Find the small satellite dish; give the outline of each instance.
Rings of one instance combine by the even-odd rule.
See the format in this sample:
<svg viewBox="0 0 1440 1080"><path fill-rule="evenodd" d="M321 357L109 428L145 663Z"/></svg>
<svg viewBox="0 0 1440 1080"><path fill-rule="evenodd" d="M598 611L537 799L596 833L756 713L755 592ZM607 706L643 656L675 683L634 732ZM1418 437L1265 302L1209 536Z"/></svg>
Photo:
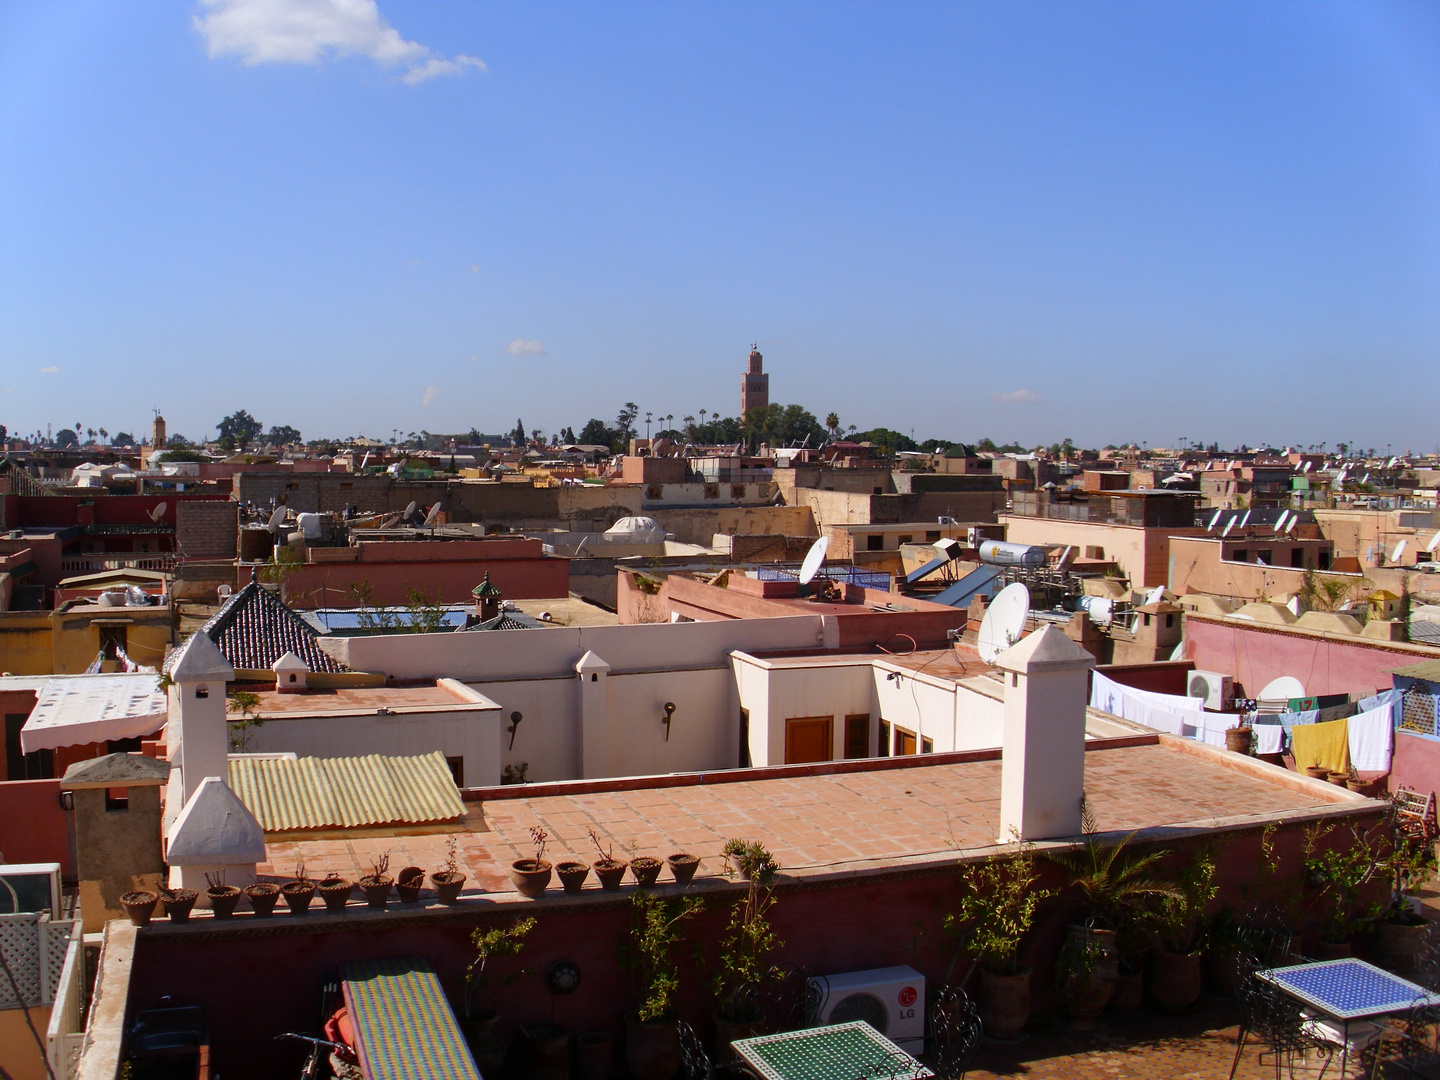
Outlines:
<svg viewBox="0 0 1440 1080"><path fill-rule="evenodd" d="M1298 524L1298 513L1291 517L1287 524L1286 530L1287 534L1293 534Z"/></svg>
<svg viewBox="0 0 1440 1080"><path fill-rule="evenodd" d="M408 522L415 513L418 506L417 502L411 500L401 515L403 520Z"/></svg>
<svg viewBox="0 0 1440 1080"><path fill-rule="evenodd" d="M1078 553L1078 546L1070 545L1064 548L1057 561L1056 568L1061 572L1068 570ZM1440 534L1437 534L1437 539L1440 539Z"/></svg>
<svg viewBox="0 0 1440 1080"><path fill-rule="evenodd" d="M1302 473L1308 473L1311 469L1313 465L1313 461L1306 461L1302 469Z"/></svg>
<svg viewBox="0 0 1440 1080"><path fill-rule="evenodd" d="M1397 465L1398 457L1393 456L1388 460L1387 468L1393 468Z"/></svg>
<svg viewBox="0 0 1440 1080"><path fill-rule="evenodd" d="M1221 539L1227 537L1235 526L1237 518L1233 516L1227 521L1225 526L1221 533Z"/></svg>
<svg viewBox="0 0 1440 1080"><path fill-rule="evenodd" d="M1271 681L1263 688L1258 696L1258 700L1274 701L1307 697L1304 684L1294 677L1284 676Z"/></svg>
<svg viewBox="0 0 1440 1080"><path fill-rule="evenodd" d="M168 503L162 501L151 511L149 516L153 522L158 523L162 518L168 507Z"/></svg>
<svg viewBox="0 0 1440 1080"><path fill-rule="evenodd" d="M1277 535L1283 532L1284 525L1289 515L1289 511L1285 510L1281 514L1273 526L1274 531Z"/></svg>
<svg viewBox="0 0 1440 1080"><path fill-rule="evenodd" d="M1424 550L1428 553L1433 553L1438 546L1440 546L1440 532L1438 530Z"/></svg>
<svg viewBox="0 0 1440 1080"><path fill-rule="evenodd" d="M267 524L267 528L272 534L276 533L288 513L288 508L282 505L278 507L272 514Z"/></svg>
<svg viewBox="0 0 1440 1080"><path fill-rule="evenodd" d="M1398 563L1407 546L1408 541L1403 539L1396 544L1390 557L1391 563Z"/></svg>
<svg viewBox="0 0 1440 1080"><path fill-rule="evenodd" d="M1337 483L1343 484L1348 474L1348 468L1342 468L1337 477Z"/></svg>
<svg viewBox="0 0 1440 1080"><path fill-rule="evenodd" d="M1207 525L1207 531L1214 531L1222 515L1223 510L1217 509Z"/></svg>
<svg viewBox="0 0 1440 1080"><path fill-rule="evenodd" d="M1251 510L1247 509L1238 524L1238 527L1243 529L1248 524L1251 514Z"/></svg>
<svg viewBox="0 0 1440 1080"><path fill-rule="evenodd" d="M424 524L427 525L435 525L441 510L442 503L438 501L428 510Z"/></svg>
<svg viewBox="0 0 1440 1080"><path fill-rule="evenodd" d="M799 575L799 584L808 585L814 578L823 564L828 545L828 537L822 536L812 544L803 560Z"/></svg>
<svg viewBox="0 0 1440 1080"><path fill-rule="evenodd" d="M1016 582L1008 586L999 593L987 609L979 631L977 645L980 656L987 663L993 664L998 655L1011 647L1021 639L1029 611L1030 597L1028 588L1022 583Z"/></svg>
<svg viewBox="0 0 1440 1080"><path fill-rule="evenodd" d="M1142 606L1149 606L1161 602L1164 597L1165 587L1162 585L1155 587L1147 593Z"/></svg>

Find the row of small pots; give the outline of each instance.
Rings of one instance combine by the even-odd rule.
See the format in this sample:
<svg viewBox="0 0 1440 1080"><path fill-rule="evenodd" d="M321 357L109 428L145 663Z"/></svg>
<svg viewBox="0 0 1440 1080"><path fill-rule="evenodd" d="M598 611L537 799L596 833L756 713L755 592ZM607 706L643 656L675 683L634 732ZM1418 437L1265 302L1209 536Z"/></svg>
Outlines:
<svg viewBox="0 0 1440 1080"><path fill-rule="evenodd" d="M398 892L401 903L417 903L425 880L424 870L408 866L400 872L398 883L388 875L364 877L358 884L335 875L319 880L293 880L280 885L269 882L258 882L244 888L222 885L208 887L206 892L214 918L225 919L233 915L243 897L248 900L256 917L270 917L282 897L293 915L305 914L318 892L328 912L343 911L356 887L362 890L369 908L384 909L392 889ZM186 922L199 896L195 890L181 889L157 893L147 890L129 891L120 897L120 903L136 926L148 925L158 904L163 902L165 914L174 922ZM440 903L455 904L466 878L462 872L440 871L429 876Z"/></svg>
<svg viewBox="0 0 1440 1080"><path fill-rule="evenodd" d="M592 864L571 860L563 861L555 865L544 859L522 859L512 863L510 877L517 891L533 900L543 895L550 883L553 871L559 875L564 891L568 893L580 892L591 870L595 872L603 890L618 891L628 868L638 886L647 887L655 885L661 870L668 863L676 885L683 887L691 882L700 864L699 857L689 853L676 853L667 857L666 864L651 856L640 856L629 862L612 858L598 860Z"/></svg>

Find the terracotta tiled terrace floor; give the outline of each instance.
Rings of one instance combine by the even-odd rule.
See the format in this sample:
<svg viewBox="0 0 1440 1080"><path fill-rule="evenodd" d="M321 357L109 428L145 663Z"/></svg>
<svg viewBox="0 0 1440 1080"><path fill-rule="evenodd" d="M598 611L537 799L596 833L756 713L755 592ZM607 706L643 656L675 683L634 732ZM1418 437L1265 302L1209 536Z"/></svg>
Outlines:
<svg viewBox="0 0 1440 1080"><path fill-rule="evenodd" d="M621 856L691 851L708 860L701 873L720 871L719 851L728 837L764 838L786 871L810 872L857 870L900 860L992 845L998 832L1000 761L992 760L828 775L500 799L478 804L458 828L415 835L359 835L345 838L274 842L268 846L269 863L261 872L288 876L299 856L312 876L331 870L353 878L368 872L371 859L388 851L392 872L409 864L432 870L444 864L447 839L453 834L469 891L510 891L507 870L512 861L530 855L528 832L533 825L543 827L551 837L547 858L557 862L571 855L590 862L595 854L586 830L592 829ZM1086 791L1103 830L1214 824L1217 820L1313 809L1329 802L1326 793L1282 785L1161 744L1096 750L1086 754Z"/></svg>

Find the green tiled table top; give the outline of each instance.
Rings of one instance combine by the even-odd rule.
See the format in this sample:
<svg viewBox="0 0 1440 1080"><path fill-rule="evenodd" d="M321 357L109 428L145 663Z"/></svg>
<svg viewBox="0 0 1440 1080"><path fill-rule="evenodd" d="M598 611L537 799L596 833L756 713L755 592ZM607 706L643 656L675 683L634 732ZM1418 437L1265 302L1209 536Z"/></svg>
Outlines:
<svg viewBox="0 0 1440 1080"><path fill-rule="evenodd" d="M933 1073L863 1020L849 1023L739 1040L733 1043L734 1050L767 1080L892 1080L933 1077Z"/></svg>

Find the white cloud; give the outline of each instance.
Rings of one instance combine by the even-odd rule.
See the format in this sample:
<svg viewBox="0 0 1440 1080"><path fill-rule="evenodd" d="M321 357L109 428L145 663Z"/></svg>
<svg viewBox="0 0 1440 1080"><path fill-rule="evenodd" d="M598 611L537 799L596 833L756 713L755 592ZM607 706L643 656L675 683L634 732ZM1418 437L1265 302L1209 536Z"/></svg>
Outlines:
<svg viewBox="0 0 1440 1080"><path fill-rule="evenodd" d="M385 67L405 67L401 80L413 85L439 75L456 75L471 67L484 71L486 65L476 58L461 55L452 60L437 56L425 45L404 39L381 15L374 0L199 0L203 13L193 17L194 28L203 36L210 57L237 55L246 66L268 63L300 63L317 64L329 58L362 55Z"/></svg>
<svg viewBox="0 0 1440 1080"><path fill-rule="evenodd" d="M1035 403L1043 400L1040 394L1024 389L1017 389L1008 392L996 393L991 394L992 400L1003 403Z"/></svg>
<svg viewBox="0 0 1440 1080"><path fill-rule="evenodd" d="M38 369L39 373L46 374L55 374L59 372L59 366L43 366Z"/></svg>
<svg viewBox="0 0 1440 1080"><path fill-rule="evenodd" d="M438 399L440 392L438 387L432 385L426 387L421 399L422 407L428 407Z"/></svg>
<svg viewBox="0 0 1440 1080"><path fill-rule="evenodd" d="M506 351L511 356L534 355L545 355L545 346L539 340L528 340L517 338L507 344Z"/></svg>

